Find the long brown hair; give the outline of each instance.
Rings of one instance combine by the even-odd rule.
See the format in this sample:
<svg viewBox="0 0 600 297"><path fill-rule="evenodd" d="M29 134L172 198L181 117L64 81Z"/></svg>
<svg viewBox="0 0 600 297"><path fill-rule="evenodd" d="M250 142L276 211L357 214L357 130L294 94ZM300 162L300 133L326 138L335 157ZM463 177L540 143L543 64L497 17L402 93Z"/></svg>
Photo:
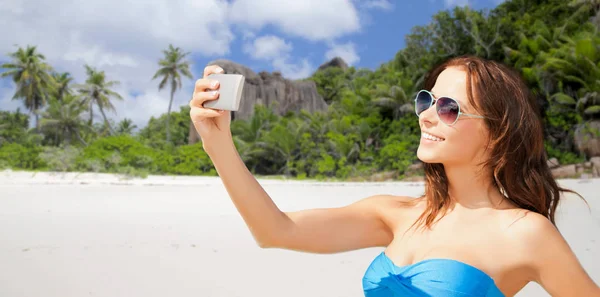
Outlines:
<svg viewBox="0 0 600 297"><path fill-rule="evenodd" d="M528 88L519 73L501 63L472 56L462 56L452 58L437 66L426 76L424 88L431 91L440 73L448 67L458 67L466 71L468 100L475 110L485 117L484 121L489 132L489 142L490 158L483 163L483 168L491 169L493 184L509 200L519 207L546 216L555 226L555 214L560 198L560 192L575 192L559 187L548 166L544 143L543 127L540 110L533 94ZM425 179L425 197L427 205L425 210L415 223L422 222L427 228L450 208L451 202L448 192L448 179L441 163L424 163Z"/></svg>

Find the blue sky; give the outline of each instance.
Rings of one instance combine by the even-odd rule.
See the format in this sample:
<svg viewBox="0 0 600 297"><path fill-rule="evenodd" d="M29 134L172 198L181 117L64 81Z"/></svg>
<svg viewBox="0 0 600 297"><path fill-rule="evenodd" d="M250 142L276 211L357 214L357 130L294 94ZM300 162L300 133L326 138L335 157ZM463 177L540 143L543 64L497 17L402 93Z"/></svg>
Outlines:
<svg viewBox="0 0 600 297"><path fill-rule="evenodd" d="M404 37L414 26L427 24L435 13L459 5L468 5L474 9L493 8L503 0L315 0L153 0L143 1L97 0L81 2L74 0L4 0L0 12L0 20L4 20L8 26L0 26L0 62L8 61L6 54L15 50L15 46L37 45L39 50L56 70L70 72L77 83L85 80L84 63L106 72L109 79L121 81L116 89L125 99L115 102L116 111L108 116L116 120L130 118L140 127L145 125L150 117L167 111L169 91L157 89L158 82L151 80L163 51L170 42L192 53L194 79L184 81L183 88L176 95L174 106L187 105L192 92L194 80L201 77L204 66L211 60L225 58L247 66L256 71L281 71L286 78L306 78L321 64L335 56L340 56L351 65L373 69L390 60L404 45ZM10 100L16 87L7 78L0 81L0 109L10 111L22 106L22 102Z"/></svg>
<svg viewBox="0 0 600 297"><path fill-rule="evenodd" d="M473 1L449 0L402 0L397 1L372 1L376 3L387 3L372 8L365 12L365 23L358 32L347 34L337 40L338 44L352 43L354 51L358 57L358 61L353 63L353 66L374 69L380 65L392 59L398 50L404 47L404 37L409 34L412 27L429 23L433 15L442 10L452 9L456 5L468 5L474 9L492 9L503 1L495 0L477 0ZM317 66L328 60L325 56L328 48L325 43L308 41L304 38L288 37L287 41L292 45L291 56L298 58L308 58L311 64ZM255 71L265 70L269 71L278 70L270 64L260 60L253 59L243 52L243 40L239 39L232 43L232 53L224 57L251 67ZM256 35L263 35L286 36L277 26L268 26ZM199 58L199 65L203 65L212 59Z"/></svg>

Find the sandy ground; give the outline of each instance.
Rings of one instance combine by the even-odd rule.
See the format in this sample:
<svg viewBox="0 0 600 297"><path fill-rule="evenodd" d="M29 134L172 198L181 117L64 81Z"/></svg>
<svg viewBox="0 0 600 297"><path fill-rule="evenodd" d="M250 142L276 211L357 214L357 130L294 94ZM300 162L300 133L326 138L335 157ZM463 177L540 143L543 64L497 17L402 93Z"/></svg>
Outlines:
<svg viewBox="0 0 600 297"><path fill-rule="evenodd" d="M113 175L77 174L57 175L45 173L0 172L0 297L65 297L104 296L108 297L199 296L205 297L234 296L338 297L362 296L361 279L366 268L381 249L368 249L330 255L321 255L274 249L265 250L257 247L217 177L153 177L143 180L122 180ZM330 183L260 180L277 204L284 210L340 206L374 194L418 195L423 191L422 183ZM600 284L600 179L587 180L560 180L561 185L578 190L590 203L591 211L577 198L567 196L559 210L558 225L585 268L596 282ZM518 296L548 296L537 284L529 284Z"/></svg>

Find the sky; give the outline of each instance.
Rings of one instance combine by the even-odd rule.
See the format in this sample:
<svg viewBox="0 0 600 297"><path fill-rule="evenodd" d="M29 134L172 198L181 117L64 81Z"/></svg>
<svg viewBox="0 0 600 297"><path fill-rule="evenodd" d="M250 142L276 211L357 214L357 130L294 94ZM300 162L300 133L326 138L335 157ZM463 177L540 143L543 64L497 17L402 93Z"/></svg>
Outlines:
<svg viewBox="0 0 600 297"><path fill-rule="evenodd" d="M343 58L350 66L373 69L393 58L396 52L404 47L404 38L414 26L428 24L435 13L458 6L467 5L475 9L492 9L504 0L245 0L146 0L142 1L98 0L79 1L75 0L3 0L0 10L0 63L9 62L8 54L28 45L34 45L56 71L69 72L77 84L85 81L85 63L104 71L108 79L121 82L114 90L123 96L123 101L113 101L117 111L106 114L116 121L129 117L140 128L146 125L151 116L158 116L167 111L169 100L169 89L158 90L159 80L152 80L164 51L171 44L189 53L194 79L183 79L183 87L175 95L173 110L179 110L179 106L187 105L192 95L194 82L202 77L204 67L212 60L227 59L244 65L255 71L280 71L285 78L296 79L308 77L323 63L336 56ZM0 110L25 110L21 100L12 100L16 85L8 78L0 79Z"/></svg>

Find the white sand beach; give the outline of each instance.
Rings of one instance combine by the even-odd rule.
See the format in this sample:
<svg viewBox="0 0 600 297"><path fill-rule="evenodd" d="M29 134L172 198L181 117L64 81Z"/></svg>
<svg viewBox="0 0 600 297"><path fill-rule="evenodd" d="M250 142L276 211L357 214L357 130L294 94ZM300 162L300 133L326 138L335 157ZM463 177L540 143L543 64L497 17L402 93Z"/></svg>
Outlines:
<svg viewBox="0 0 600 297"><path fill-rule="evenodd" d="M114 175L92 174L60 174L0 171L0 297L81 297L86 296L119 297L190 296L215 297L228 296L345 297L362 296L361 278L369 263L382 249L368 249L330 255L321 255L257 247L241 218L236 211L219 179L215 177L166 177L152 176L146 179L123 180ZM331 183L272 180L260 180L279 207L285 210L340 206L374 194L419 195L424 188L420 182L355 183ZM577 197L568 195L559 209L558 226L588 272L596 282L600 284L600 179L561 180L560 185L579 191L589 202L591 210ZM529 284L518 296L548 296L535 284Z"/></svg>

